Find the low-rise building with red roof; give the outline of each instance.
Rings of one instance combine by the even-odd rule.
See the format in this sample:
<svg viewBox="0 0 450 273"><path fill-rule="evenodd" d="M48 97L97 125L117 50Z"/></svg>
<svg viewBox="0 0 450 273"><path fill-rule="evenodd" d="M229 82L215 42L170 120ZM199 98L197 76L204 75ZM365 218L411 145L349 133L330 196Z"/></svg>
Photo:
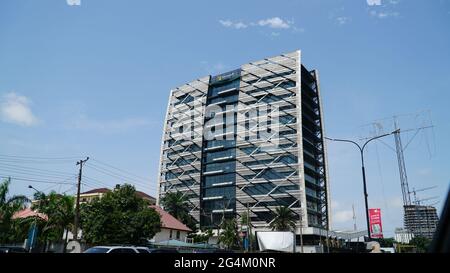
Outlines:
<svg viewBox="0 0 450 273"><path fill-rule="evenodd" d="M192 230L180 221L170 214L162 209L161 207L155 205L149 206L156 210L160 214L161 220L161 231L156 234L152 240L152 241L156 243L169 240L174 239L182 241L185 241L187 236Z"/></svg>
<svg viewBox="0 0 450 273"><path fill-rule="evenodd" d="M15 213L14 214L12 217L12 219L23 219L31 217L38 217L46 221L48 220L48 218L45 214L34 211L30 208L26 208L22 210Z"/></svg>

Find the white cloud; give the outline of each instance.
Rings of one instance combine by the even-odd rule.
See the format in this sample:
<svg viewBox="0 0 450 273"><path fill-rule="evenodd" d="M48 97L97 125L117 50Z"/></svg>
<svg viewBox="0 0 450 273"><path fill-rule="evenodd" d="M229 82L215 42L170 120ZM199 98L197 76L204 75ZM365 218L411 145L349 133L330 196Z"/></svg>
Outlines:
<svg viewBox="0 0 450 273"><path fill-rule="evenodd" d="M396 11L382 11L378 12L375 10L371 10L370 13L371 16L381 19L383 19L391 17L396 17L400 16L400 13Z"/></svg>
<svg viewBox="0 0 450 273"><path fill-rule="evenodd" d="M371 15L373 15L381 19L387 18L390 17L398 17L399 15L399 13L397 12L393 12L388 11L384 12L378 12L378 13L376 12Z"/></svg>
<svg viewBox="0 0 450 273"><path fill-rule="evenodd" d="M293 22L281 19L280 17L273 17L271 18L263 19L256 22L250 22L246 23L241 21L223 20L219 20L219 23L223 26L229 28L240 29L244 29L250 27L265 27L273 29L288 29L293 28L294 30L298 30L305 31L302 28L298 29L294 26L293 27Z"/></svg>
<svg viewBox="0 0 450 273"><path fill-rule="evenodd" d="M352 18L346 15L345 7L342 7L331 10L329 13L329 18L336 24L340 26L346 25L352 21Z"/></svg>
<svg viewBox="0 0 450 273"><path fill-rule="evenodd" d="M278 17L274 17L272 18L265 19L263 20L259 20L257 24L260 26L267 26L271 28L280 29L286 29L290 28L290 23Z"/></svg>
<svg viewBox="0 0 450 273"><path fill-rule="evenodd" d="M71 6L80 6L81 4L81 0L66 0L66 3Z"/></svg>
<svg viewBox="0 0 450 273"><path fill-rule="evenodd" d="M233 26L233 22L229 20L219 20L220 24L221 24L226 27L231 27Z"/></svg>
<svg viewBox="0 0 450 273"><path fill-rule="evenodd" d="M353 211L351 210L341 210L343 211L339 211L335 212L333 219L334 222L339 223L345 223L351 221L353 218Z"/></svg>
<svg viewBox="0 0 450 273"><path fill-rule="evenodd" d="M294 32L301 32L301 33L305 32L305 29L303 28L298 28L294 26L293 28Z"/></svg>
<svg viewBox="0 0 450 273"><path fill-rule="evenodd" d="M32 102L27 97L19 95L13 92L11 92L5 95L4 95L0 103L0 116L3 121L24 126L33 126L39 123L39 121L32 112L30 106Z"/></svg>
<svg viewBox="0 0 450 273"><path fill-rule="evenodd" d="M381 6L379 7L374 7L369 8L370 12L369 11L370 15L379 19L383 19L391 17L399 17L400 13L397 11L395 11L396 7L400 2L400 0L386 0L383 5L380 0L366 0L370 7L371 6Z"/></svg>
<svg viewBox="0 0 450 273"><path fill-rule="evenodd" d="M336 20L339 25L344 25L350 22L351 20L351 18L342 16L343 17L337 17Z"/></svg>
<svg viewBox="0 0 450 273"><path fill-rule="evenodd" d="M377 5L375 6L380 6L382 4L381 1L382 0L366 0L366 1L369 6L373 6Z"/></svg>
<svg viewBox="0 0 450 273"><path fill-rule="evenodd" d="M246 24L242 22L234 22L230 20L219 20L219 21L223 26L228 27L234 28L237 29L243 29L248 27L247 24Z"/></svg>

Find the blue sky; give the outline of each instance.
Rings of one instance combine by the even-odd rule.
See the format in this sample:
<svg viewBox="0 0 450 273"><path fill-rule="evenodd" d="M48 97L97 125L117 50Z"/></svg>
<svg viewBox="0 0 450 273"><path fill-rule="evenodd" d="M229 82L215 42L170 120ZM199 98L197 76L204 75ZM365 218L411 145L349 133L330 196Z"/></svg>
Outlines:
<svg viewBox="0 0 450 273"><path fill-rule="evenodd" d="M434 129L418 134L408 147L405 154L411 188L438 187L418 195L423 198L437 196L441 208L449 185L450 124L448 110L450 82L450 40L448 29L450 22L450 0L373 0L370 6L366 0L268 1L228 1L214 4L210 1L81 0L80 5L68 5L67 0L5 0L0 2L0 156L0 176L7 175L28 179L73 182L77 171L76 161L90 155L93 166L85 168L86 179L84 189L123 182L125 176L141 190L155 195L162 126L170 89L196 78L231 70L246 62L301 49L303 62L310 69L318 69L320 73L327 136L356 139L365 133L362 125L397 114L407 114L429 109ZM358 228L365 228L359 156L354 147L339 143L329 143L329 167L335 229L352 229L352 203L356 208ZM394 147L392 137L370 145L366 155L370 206L382 208L385 233L392 236L394 228L402 225L401 193L396 157L388 146ZM37 189L73 192L72 185L13 180L12 193L33 194L26 186L31 182ZM410 128L418 125L407 115L399 125ZM413 136L413 132L403 134L405 143ZM46 160L27 157L64 158ZM120 168L114 171L104 163ZM18 159L4 155L23 156Z"/></svg>

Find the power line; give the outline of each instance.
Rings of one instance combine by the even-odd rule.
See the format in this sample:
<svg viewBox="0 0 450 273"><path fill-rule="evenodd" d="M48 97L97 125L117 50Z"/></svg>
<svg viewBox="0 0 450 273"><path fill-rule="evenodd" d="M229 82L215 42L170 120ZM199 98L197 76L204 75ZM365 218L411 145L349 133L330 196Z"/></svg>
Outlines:
<svg viewBox="0 0 450 273"><path fill-rule="evenodd" d="M85 175L85 177L84 175L85 180L89 181L93 183L97 183L95 184L108 187L112 186L100 180L89 177Z"/></svg>
<svg viewBox="0 0 450 273"><path fill-rule="evenodd" d="M32 160L14 159L8 159L0 158L0 162L14 163L21 164L49 164L53 165L62 164L69 164L72 162L70 161L54 161L36 160Z"/></svg>
<svg viewBox="0 0 450 273"><path fill-rule="evenodd" d="M146 181L150 180L151 179L140 176L134 174L128 171L120 169L111 165L98 160L94 160L96 159L92 160L98 163L109 167L122 172L125 173L126 173L135 177L143 180Z"/></svg>
<svg viewBox="0 0 450 273"><path fill-rule="evenodd" d="M30 182L42 183L51 184L58 184L73 185L73 183L67 183L55 181L42 180L27 178L13 176L3 175L5 174L0 174L0 178L4 179L11 178L11 180L23 181Z"/></svg>
<svg viewBox="0 0 450 273"><path fill-rule="evenodd" d="M0 170L10 173L10 175L16 175L14 174L23 175L30 175L34 177L44 178L59 179L63 179L67 177L67 175L57 175L41 173L33 171L19 170L7 168L2 168L0 165Z"/></svg>
<svg viewBox="0 0 450 273"><path fill-rule="evenodd" d="M55 184L53 185L52 185L41 190L41 192L45 192L51 189L52 188L59 186L60 186L62 185Z"/></svg>
<svg viewBox="0 0 450 273"><path fill-rule="evenodd" d="M94 183L103 187L112 187L116 185L113 184L108 184L103 181L99 180L95 178L90 177L85 175L82 176L89 181L91 181L91 183Z"/></svg>
<svg viewBox="0 0 450 273"><path fill-rule="evenodd" d="M103 181L99 180L95 178L93 178L89 176L85 175L84 178L87 178L88 182L90 179L92 182L96 182L98 184L102 184L104 186L110 186L108 185Z"/></svg>
<svg viewBox="0 0 450 273"><path fill-rule="evenodd" d="M56 174L67 175L73 175L73 173L66 172L56 171L49 170L36 168L32 167L27 167L16 165L2 163L1 166L4 166L16 169L27 170L31 170L39 172Z"/></svg>
<svg viewBox="0 0 450 273"><path fill-rule="evenodd" d="M116 185L111 185L105 184L105 183L95 179L91 178L89 178L83 175L83 179L84 181L88 181L88 183L84 182L83 185L88 186L92 188L100 188L104 187L108 188L112 188Z"/></svg>
<svg viewBox="0 0 450 273"><path fill-rule="evenodd" d="M10 155L0 154L0 170L10 173L8 175L4 175L5 178L10 176L15 178L15 180L41 183L60 184L56 180L64 178L69 174L72 178L75 174L66 172L30 167L26 165L33 164L68 164L78 157L48 157L28 156ZM86 165L91 169L103 174L131 184L152 190L156 190L157 186L150 183L151 180L135 174L99 160L91 160L96 163L90 163ZM89 181L103 187L110 187L112 186L97 179L85 176Z"/></svg>
<svg viewBox="0 0 450 273"><path fill-rule="evenodd" d="M76 189L76 185L73 186L66 190L67 191L62 192L62 194L66 194L68 192L72 190L75 190Z"/></svg>
<svg viewBox="0 0 450 273"><path fill-rule="evenodd" d="M85 176L84 174L83 177L84 181L88 181L88 183L83 183L83 185L88 185L92 187L93 186L98 187L96 188L101 187L112 188L116 185L114 184L107 184L99 180Z"/></svg>
<svg viewBox="0 0 450 273"><path fill-rule="evenodd" d="M96 164L93 164L93 166L102 170L121 177L121 179L127 180L143 187L148 187L153 190L156 190L157 186L151 184L151 179L140 176L119 168L107 163L97 160L94 159L93 161L110 168L116 170L116 171L112 171L104 167L100 166ZM121 173L126 173L128 175L124 175ZM117 171L122 172L120 173L116 172ZM132 177L129 176L131 175Z"/></svg>
<svg viewBox="0 0 450 273"><path fill-rule="evenodd" d="M103 169L99 168L98 166L94 166L91 164L87 164L86 167L87 167L101 173L120 180L126 180L122 182L129 182L134 184L139 185L143 187L148 187L154 189L157 187L149 183L147 183L139 182L133 179L130 179L130 177L123 176L119 174Z"/></svg>
<svg viewBox="0 0 450 273"><path fill-rule="evenodd" d="M85 186L92 189L96 189L97 187L97 186L86 184L82 184Z"/></svg>
<svg viewBox="0 0 450 273"><path fill-rule="evenodd" d="M96 185L96 187L106 187L108 188L113 186L111 185L109 185L100 181L99 183L98 180L94 180L85 176L84 175L84 180L88 182L88 183L82 183L84 184L82 185L90 185L88 184L89 183L92 185Z"/></svg>
<svg viewBox="0 0 450 273"><path fill-rule="evenodd" d="M116 176L118 176L124 179L132 181L135 181L146 184L150 181L147 180L143 180L130 177L131 176L124 175L118 172L109 170L101 166L94 164L89 164L90 166L103 171L107 172Z"/></svg>
<svg viewBox="0 0 450 273"><path fill-rule="evenodd" d="M23 159L30 159L47 160L72 160L78 158L76 157L42 157L24 156L10 155L0 154L0 157L14 158Z"/></svg>

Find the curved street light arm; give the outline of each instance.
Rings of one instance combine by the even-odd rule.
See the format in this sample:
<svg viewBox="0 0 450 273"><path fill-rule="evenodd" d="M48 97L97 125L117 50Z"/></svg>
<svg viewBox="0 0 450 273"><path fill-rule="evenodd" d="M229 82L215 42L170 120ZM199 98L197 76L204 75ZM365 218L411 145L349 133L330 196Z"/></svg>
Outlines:
<svg viewBox="0 0 450 273"><path fill-rule="evenodd" d="M364 150L368 143L372 141L389 135L400 132L399 128L398 130L394 131L390 133L377 136L370 139L364 143L362 147L361 146L361 145L356 142L351 140L339 139L333 139L326 137L324 138L326 139L334 141L345 142L351 143L355 145L359 148L361 156L361 163L363 180L364 194L365 203L366 221L369 241L371 238L369 216L368 210L369 212L368 203L368 197L366 181L365 169L364 158Z"/></svg>
<svg viewBox="0 0 450 273"><path fill-rule="evenodd" d="M351 143L355 145L361 150L362 150L361 146L357 142L350 140L340 139L336 139L325 137L325 139L338 142L346 142Z"/></svg>
<svg viewBox="0 0 450 273"><path fill-rule="evenodd" d="M389 133L377 136L372 138L365 142L362 148L363 151L364 149L368 143L374 140L384 137L388 136L397 132L398 131L394 131L394 132Z"/></svg>

